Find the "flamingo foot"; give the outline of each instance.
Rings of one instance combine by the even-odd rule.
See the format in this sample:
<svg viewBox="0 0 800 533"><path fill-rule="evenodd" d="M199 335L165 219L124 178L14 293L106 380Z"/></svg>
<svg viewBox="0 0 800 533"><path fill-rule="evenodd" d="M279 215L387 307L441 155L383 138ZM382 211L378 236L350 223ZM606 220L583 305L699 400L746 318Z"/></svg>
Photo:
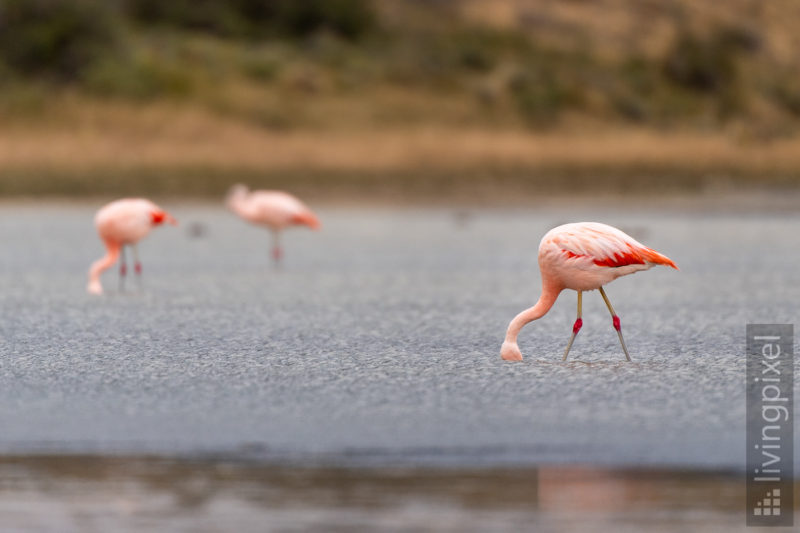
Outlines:
<svg viewBox="0 0 800 533"><path fill-rule="evenodd" d="M508 361L522 361L523 359L521 352L516 342L509 342L507 341L502 344L500 354L502 359Z"/></svg>

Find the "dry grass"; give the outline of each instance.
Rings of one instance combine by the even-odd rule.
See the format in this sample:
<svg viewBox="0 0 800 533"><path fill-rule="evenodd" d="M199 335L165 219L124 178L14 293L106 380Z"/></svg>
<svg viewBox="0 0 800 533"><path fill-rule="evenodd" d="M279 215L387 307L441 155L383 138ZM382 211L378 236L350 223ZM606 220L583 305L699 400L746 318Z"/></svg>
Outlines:
<svg viewBox="0 0 800 533"><path fill-rule="evenodd" d="M422 172L449 173L493 169L514 169L522 171L618 171L623 173L644 169L696 174L717 172L756 175L797 174L800 169L800 139L785 139L763 144L742 143L721 135L659 134L649 131L625 130L599 135L577 136L571 133L536 134L524 131L453 130L433 128L371 132L326 133L314 132L274 133L234 123L218 123L205 117L189 115L154 134L142 130L105 131L88 128L76 131L20 132L0 131L0 169L94 172L97 168L112 169L158 168L165 171L189 168L207 168L220 171L243 170L254 172Z"/></svg>
<svg viewBox="0 0 800 533"><path fill-rule="evenodd" d="M767 142L748 141L724 134L660 133L651 130L617 129L578 130L565 128L543 134L513 127L491 131L484 128L408 127L376 130L364 129L272 131L194 108L155 104L142 107L95 103L78 106L68 115L72 120L55 120L43 126L7 125L0 130L0 186L8 193L83 194L87 192L120 190L215 194L242 177L283 186L335 188L345 183L350 193L385 188L399 190L416 188L434 194L480 184L490 194L498 183L565 190L576 187L590 191L633 188L639 191L662 187L699 188L711 177L727 176L755 184L795 181L800 173L800 138L784 138Z"/></svg>

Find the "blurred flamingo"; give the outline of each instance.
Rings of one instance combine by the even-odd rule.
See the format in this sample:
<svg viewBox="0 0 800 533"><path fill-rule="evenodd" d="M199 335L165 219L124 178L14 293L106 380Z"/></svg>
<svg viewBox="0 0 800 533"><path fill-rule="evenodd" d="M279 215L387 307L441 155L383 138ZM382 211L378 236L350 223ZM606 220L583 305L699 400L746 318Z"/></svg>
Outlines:
<svg viewBox="0 0 800 533"><path fill-rule="evenodd" d="M545 315L553 305L561 291L568 288L577 291L577 318L573 326L573 331L562 360L566 361L572 345L582 325L582 292L598 288L611 314L613 326L616 330L627 360L631 360L621 332L621 323L602 286L619 277L650 268L658 263L677 269L675 263L667 257L641 244L620 230L605 224L590 222L564 224L549 231L541 240L538 256L542 281L542 293L536 305L520 313L510 322L501 350L502 360L521 361L522 357L517 341L518 334L524 325Z"/></svg>
<svg viewBox="0 0 800 533"><path fill-rule="evenodd" d="M149 233L152 228L166 222L176 225L177 221L169 214L151 201L144 199L120 199L107 204L98 211L95 217L95 226L107 249L106 255L92 264L89 270L89 283L87 289L91 294L102 294L103 290L100 280L102 272L113 266L121 253L122 257L119 273L119 285L122 290L127 272L127 267L124 251L124 246L130 246L133 252L134 260L134 267L138 280L142 272L142 267L138 256L137 243Z"/></svg>
<svg viewBox="0 0 800 533"><path fill-rule="evenodd" d="M285 192L277 191L249 191L245 185L237 184L229 191L226 202L229 208L245 220L254 224L266 226L271 230L273 243L272 255L276 265L280 263L283 253L280 242L280 232L289 226L304 225L316 230L320 227L320 222L314 213L297 198Z"/></svg>

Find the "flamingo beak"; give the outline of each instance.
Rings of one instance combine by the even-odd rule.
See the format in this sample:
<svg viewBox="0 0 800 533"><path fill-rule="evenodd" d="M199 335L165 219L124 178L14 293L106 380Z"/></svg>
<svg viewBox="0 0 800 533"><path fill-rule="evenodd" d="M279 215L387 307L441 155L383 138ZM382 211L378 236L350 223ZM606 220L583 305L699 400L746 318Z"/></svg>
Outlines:
<svg viewBox="0 0 800 533"><path fill-rule="evenodd" d="M151 213L152 224L159 225L166 222L172 225L176 225L178 224L177 220L165 211L155 211Z"/></svg>

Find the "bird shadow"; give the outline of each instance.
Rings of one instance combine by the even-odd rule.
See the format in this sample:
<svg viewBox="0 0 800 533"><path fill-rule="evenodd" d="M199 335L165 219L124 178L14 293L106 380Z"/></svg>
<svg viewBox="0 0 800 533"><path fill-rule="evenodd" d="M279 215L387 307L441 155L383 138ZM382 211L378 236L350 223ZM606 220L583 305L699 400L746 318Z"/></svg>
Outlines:
<svg viewBox="0 0 800 533"><path fill-rule="evenodd" d="M560 361L544 360L532 360L534 363L552 367L557 367L573 369L591 368L604 369L615 369L644 368L652 368L659 365L647 362L625 361L590 361L572 360L564 362Z"/></svg>

